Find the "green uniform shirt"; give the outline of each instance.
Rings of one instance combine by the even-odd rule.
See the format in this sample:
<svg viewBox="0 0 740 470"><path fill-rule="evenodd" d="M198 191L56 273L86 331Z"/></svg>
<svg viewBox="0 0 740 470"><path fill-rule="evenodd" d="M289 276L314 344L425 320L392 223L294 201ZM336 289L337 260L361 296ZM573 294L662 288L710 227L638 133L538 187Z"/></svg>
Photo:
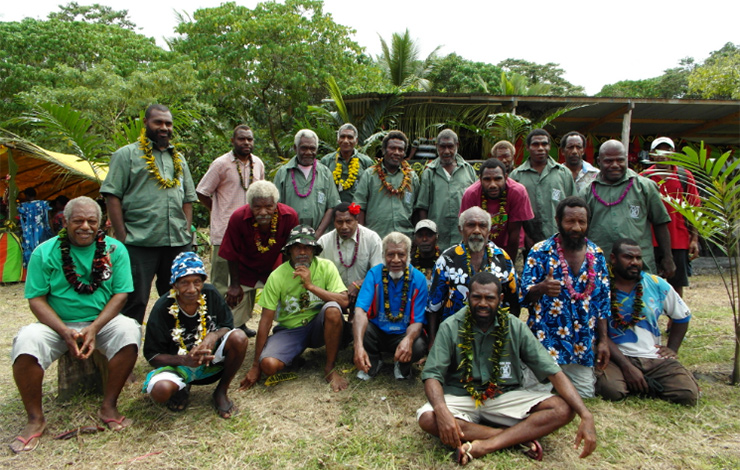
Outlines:
<svg viewBox="0 0 740 470"><path fill-rule="evenodd" d="M532 168L529 159L510 173L510 177L526 187L535 217L533 220L540 223L545 237L550 237L558 231L555 219L556 209L559 202L569 196L576 194L575 186L572 174L568 168L554 161L548 156L546 165L541 174Z"/></svg>
<svg viewBox="0 0 740 470"><path fill-rule="evenodd" d="M365 171L358 185L355 195L355 201L365 212L365 226L376 232L382 238L395 230L413 238L413 231L412 216L420 184L419 179L415 171L411 170L411 186L405 190L403 194L393 195L384 187L376 171L376 167L372 166ZM386 182L396 189L401 186L404 176L400 168L394 174L390 174L384 166L386 174Z"/></svg>
<svg viewBox="0 0 740 470"><path fill-rule="evenodd" d="M461 242L461 237L458 227L458 220L462 197L466 189L476 181L477 177L472 166L463 159L460 155L456 153L455 158L457 165L450 176L443 167L439 158L434 159L422 173L420 189L417 198L416 209L428 210L427 218L436 222L438 229L438 245L443 252L451 246Z"/></svg>
<svg viewBox="0 0 740 470"><path fill-rule="evenodd" d="M649 272L657 273L653 248L651 226L667 223L672 220L662 201L657 184L649 179L639 175L628 168L626 173L618 182L611 184L603 181L603 173L581 193L590 208L592 221L589 226L588 238L602 249L606 254L611 253L613 243L618 239L624 237L631 238L638 242L641 248L644 265ZM601 199L609 203L617 201L623 194L631 179L635 181L621 203L608 207L597 200L592 193L592 186Z"/></svg>
<svg viewBox="0 0 740 470"><path fill-rule="evenodd" d="M317 161L316 169L309 172L307 179L299 167L295 156L277 171L274 182L279 191L280 202L293 208L298 214L300 224L306 224L317 230L327 210L332 208L341 202L333 177L328 168ZM313 187L308 195L304 197L298 195L293 184L293 179L300 194L307 194L311 188L312 174L315 170L316 175Z"/></svg>
<svg viewBox="0 0 740 470"><path fill-rule="evenodd" d="M304 288L300 277L293 275L294 269L289 262L285 262L269 275L258 303L261 307L276 311L276 320L280 326L290 329L305 325L311 321L320 311L325 302ZM347 291L336 267L330 260L314 257L310 267L311 281L314 285L333 293L341 293ZM306 300L301 299L302 294ZM308 294L307 298L304 294Z"/></svg>
<svg viewBox="0 0 740 470"><path fill-rule="evenodd" d="M107 258L106 263L110 268L111 276L106 280L91 294L78 294L64 276L59 238L55 237L38 246L31 255L25 287L24 297L28 299L45 296L49 305L63 322L86 322L95 320L114 294L133 292L133 285L129 256L123 244L114 238L105 237ZM70 254L75 266L75 271L82 282L89 284L96 242L84 247L70 245Z"/></svg>
<svg viewBox="0 0 740 470"><path fill-rule="evenodd" d="M549 376L561 370L553 358L535 337L524 322L509 313L509 325L508 340L505 344L499 363L501 374L499 384L504 392L520 388L522 382L521 363L526 364L534 373L538 380L543 381ZM435 379L441 383L445 394L460 396L469 396L461 380L464 373L457 368L462 358L462 351L458 345L462 341L458 333L464 322L467 307L465 307L440 324L434 344L429 354L421 376L422 380ZM495 325L485 333L473 324L474 337L472 369L473 381L477 391L484 391L492 373L492 365L489 359L493 348Z"/></svg>
<svg viewBox="0 0 740 470"><path fill-rule="evenodd" d="M374 164L374 161L368 156L358 152L354 148L353 158L357 157L359 160L359 170L357 178L352 186L345 191L341 185L336 187L342 202L353 202L353 198L360 179L365 170ZM319 161L329 169L332 174L332 179L337 163L337 157L340 151L336 151L324 156L324 157ZM346 181L349 171L348 165L340 156L339 158L342 165L342 172L341 179Z"/></svg>
<svg viewBox="0 0 740 470"><path fill-rule="evenodd" d="M113 195L121 200L126 235L125 244L130 245L148 247L171 246L181 246L191 243L190 227L187 222L182 204L198 201L195 188L186 160L182 157L182 174L179 185L169 188L162 188L149 172L146 162L143 158L144 152L139 149L139 143L135 142L119 149L111 156L108 174L100 189L100 193ZM158 169L163 179L171 179L174 175L174 166L171 153L175 147L171 146L163 152L155 148L152 151Z"/></svg>

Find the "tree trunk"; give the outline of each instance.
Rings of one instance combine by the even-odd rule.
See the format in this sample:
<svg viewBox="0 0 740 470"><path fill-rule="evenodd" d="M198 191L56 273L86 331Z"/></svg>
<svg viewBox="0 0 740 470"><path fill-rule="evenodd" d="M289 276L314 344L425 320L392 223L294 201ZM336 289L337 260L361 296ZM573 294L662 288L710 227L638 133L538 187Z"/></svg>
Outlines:
<svg viewBox="0 0 740 470"><path fill-rule="evenodd" d="M733 366L733 371L731 377L731 385L738 385L740 382L740 328L737 324L735 327L735 348Z"/></svg>
<svg viewBox="0 0 740 470"><path fill-rule="evenodd" d="M61 402L68 402L76 395L82 393L90 393L99 395L103 394L105 385L108 377L108 362L106 357L98 351L95 350L92 356L85 360L79 360L70 356L69 351L61 356L58 363L58 395L57 399Z"/></svg>

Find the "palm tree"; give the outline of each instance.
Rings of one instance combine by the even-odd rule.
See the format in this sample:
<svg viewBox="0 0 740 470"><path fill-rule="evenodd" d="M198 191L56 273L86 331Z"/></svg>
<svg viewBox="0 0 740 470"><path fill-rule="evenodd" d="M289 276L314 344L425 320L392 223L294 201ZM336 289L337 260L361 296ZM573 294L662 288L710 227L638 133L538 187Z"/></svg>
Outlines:
<svg viewBox="0 0 740 470"><path fill-rule="evenodd" d="M433 68L437 59L436 53L442 46L437 46L424 61L419 60L419 47L410 36L409 30L407 28L403 34L393 33L390 48L383 38L380 38L382 50L382 54L377 58L380 64L392 85L407 91L430 91L432 82L425 78Z"/></svg>
<svg viewBox="0 0 740 470"><path fill-rule="evenodd" d="M732 150L715 159L710 158L702 141L698 152L688 146L683 149L684 154L676 153L671 155L669 164L682 166L693 173L700 196L701 206L695 207L668 197L666 199L690 224L696 228L700 236L723 252L729 259L729 269L722 268L712 252L712 255L726 290L733 314L735 347L731 385L740 384L740 160L735 157L731 158Z"/></svg>

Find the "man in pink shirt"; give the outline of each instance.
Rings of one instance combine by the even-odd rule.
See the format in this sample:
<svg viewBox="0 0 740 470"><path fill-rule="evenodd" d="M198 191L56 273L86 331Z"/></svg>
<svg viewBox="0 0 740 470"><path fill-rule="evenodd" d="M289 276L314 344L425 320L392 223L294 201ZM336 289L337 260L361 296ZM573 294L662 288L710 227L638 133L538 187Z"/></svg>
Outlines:
<svg viewBox="0 0 740 470"><path fill-rule="evenodd" d="M253 182L265 179L265 169L262 160L252 153L254 146L254 138L252 130L247 125L239 125L234 130L231 142L234 149L214 160L196 188L198 198L211 212L210 237L212 246L210 279L221 295L225 295L229 285L229 269L226 260L218 255L219 250L230 216L240 207L247 203L246 194L249 187Z"/></svg>
<svg viewBox="0 0 740 470"><path fill-rule="evenodd" d="M534 218L529 198L524 186L508 178L504 163L496 158L490 158L481 164L478 180L465 191L461 203L460 213L473 206L479 206L491 214L492 224L489 237L496 245L505 249L512 259L516 258L520 242L520 235L523 222L528 221Z"/></svg>

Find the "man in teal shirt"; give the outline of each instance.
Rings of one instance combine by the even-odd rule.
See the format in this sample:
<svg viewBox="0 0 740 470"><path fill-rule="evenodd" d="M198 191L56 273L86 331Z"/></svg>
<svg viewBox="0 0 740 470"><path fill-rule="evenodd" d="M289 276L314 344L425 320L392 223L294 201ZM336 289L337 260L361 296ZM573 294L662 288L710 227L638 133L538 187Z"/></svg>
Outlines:
<svg viewBox="0 0 740 470"><path fill-rule="evenodd" d="M308 129L302 129L294 137L294 149L297 154L278 170L275 176L274 183L278 189L280 202L293 208L298 214L300 223L310 226L315 230L318 238L324 233L332 220L332 208L341 202L332 174L326 166L319 163L316 158L319 140L315 132Z"/></svg>
<svg viewBox="0 0 740 470"><path fill-rule="evenodd" d="M460 234L457 228L458 216L463 195L466 189L477 180L475 169L457 153L458 147L458 135L450 129L444 129L437 135L436 144L438 157L428 164L422 174L420 188L415 208L419 211L418 218L421 220L429 218L435 222L439 228L438 237L438 243L441 252L461 241Z"/></svg>
<svg viewBox="0 0 740 470"><path fill-rule="evenodd" d="M413 235L413 225L412 218L415 204L419 189L419 179L416 173L404 159L409 140L402 131L393 130L386 135L382 142L383 159L365 171L361 179L355 194L355 201L361 208L359 222L377 233L382 238L394 231L400 232L409 237Z"/></svg>
<svg viewBox="0 0 740 470"><path fill-rule="evenodd" d="M470 288L470 304L442 323L424 368L422 377L428 402L417 411L417 420L423 430L440 438L443 443L454 448L457 463L464 465L491 452L525 443L527 456L542 461L542 448L536 440L566 425L578 414L581 420L575 441L576 446L584 442L581 458L588 457L596 447L596 434L593 417L568 379L523 322L499 307L501 300L501 287L495 275L482 271L472 277ZM543 392L522 389L521 362L530 367L539 380L549 379L559 396ZM483 420L506 428L495 428L479 423Z"/></svg>

